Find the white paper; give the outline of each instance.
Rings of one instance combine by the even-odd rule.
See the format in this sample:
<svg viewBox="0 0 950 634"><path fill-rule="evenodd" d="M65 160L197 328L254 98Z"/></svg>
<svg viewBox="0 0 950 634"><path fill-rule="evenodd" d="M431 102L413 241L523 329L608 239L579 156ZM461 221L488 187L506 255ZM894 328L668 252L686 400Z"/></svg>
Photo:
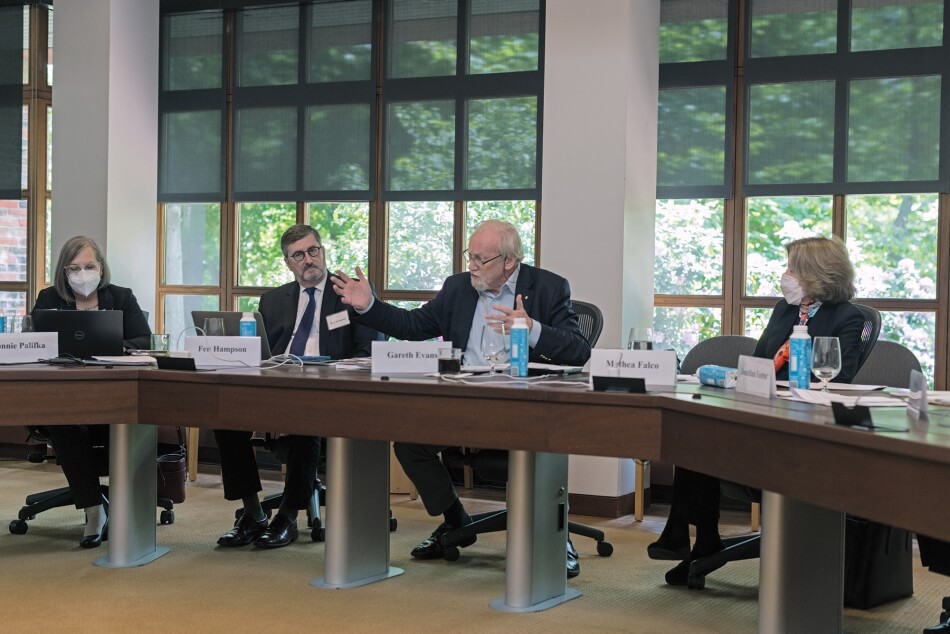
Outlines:
<svg viewBox="0 0 950 634"><path fill-rule="evenodd" d="M841 403L848 407L859 405L870 407L893 407L902 405L900 400L887 396L850 396L821 391L793 388L790 390L792 400L826 406L830 406L834 402Z"/></svg>
<svg viewBox="0 0 950 634"><path fill-rule="evenodd" d="M828 389L834 391L874 391L883 389L887 386L879 385L851 384L840 383L828 383ZM809 389L816 390L820 390L822 385L820 382L811 382ZM775 382L777 386L787 388L788 384L788 380L779 380Z"/></svg>

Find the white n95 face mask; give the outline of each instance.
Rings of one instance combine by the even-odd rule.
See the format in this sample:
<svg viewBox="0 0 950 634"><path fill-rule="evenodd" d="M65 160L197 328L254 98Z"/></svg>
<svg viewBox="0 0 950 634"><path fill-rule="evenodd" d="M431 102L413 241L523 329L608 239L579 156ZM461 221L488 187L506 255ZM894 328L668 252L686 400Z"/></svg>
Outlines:
<svg viewBox="0 0 950 634"><path fill-rule="evenodd" d="M101 276L98 270L90 270L84 269L78 272L68 274L68 283L77 296L87 297L97 289L101 280Z"/></svg>
<svg viewBox="0 0 950 634"><path fill-rule="evenodd" d="M787 272L782 275L780 282L782 293L788 304L793 305L799 305L804 297L803 290L798 280L791 274Z"/></svg>

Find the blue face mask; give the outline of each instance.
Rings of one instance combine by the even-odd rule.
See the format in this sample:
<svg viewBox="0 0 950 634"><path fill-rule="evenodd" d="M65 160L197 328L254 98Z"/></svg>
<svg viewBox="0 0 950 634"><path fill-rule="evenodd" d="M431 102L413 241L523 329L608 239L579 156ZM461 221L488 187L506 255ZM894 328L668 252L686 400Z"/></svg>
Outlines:
<svg viewBox="0 0 950 634"><path fill-rule="evenodd" d="M791 274L786 272L781 276L780 285L783 295L789 305L799 305L804 297L804 292L798 280Z"/></svg>

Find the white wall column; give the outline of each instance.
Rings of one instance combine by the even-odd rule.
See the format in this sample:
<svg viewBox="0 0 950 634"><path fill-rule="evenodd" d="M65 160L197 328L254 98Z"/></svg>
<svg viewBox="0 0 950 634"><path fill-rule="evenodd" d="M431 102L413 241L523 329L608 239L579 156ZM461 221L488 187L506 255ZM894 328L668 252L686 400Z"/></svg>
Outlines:
<svg viewBox="0 0 950 634"><path fill-rule="evenodd" d="M150 323L154 324L156 260L157 140L159 25L159 0L87 0L57 3L54 10L55 73L53 95L53 128L52 255L53 265L65 240L77 234L90 235L105 249L115 284L131 287L143 309L151 313Z"/></svg>
<svg viewBox="0 0 950 634"><path fill-rule="evenodd" d="M594 302L605 312L605 328L597 347L624 347L629 327L652 325L658 73L659 0L550 0L546 3L542 210L540 232L540 264L570 279L573 298ZM570 491L574 493L620 496L633 490L632 467L625 461L571 457Z"/></svg>

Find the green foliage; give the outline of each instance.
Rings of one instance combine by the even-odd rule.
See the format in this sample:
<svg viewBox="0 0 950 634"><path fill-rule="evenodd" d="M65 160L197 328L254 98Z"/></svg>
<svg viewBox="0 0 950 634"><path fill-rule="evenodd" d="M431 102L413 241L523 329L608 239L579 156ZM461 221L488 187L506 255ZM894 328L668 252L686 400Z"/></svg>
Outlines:
<svg viewBox="0 0 950 634"><path fill-rule="evenodd" d="M936 292L938 202L936 194L906 195L850 196L846 199L848 247L855 268L858 297L915 299L934 299ZM721 214L722 200L657 201L656 293L702 295L711 272L720 267L722 228L714 219ZM831 236L831 197L747 198L746 235L746 289L747 295L780 298L779 279L787 264L784 244L794 239L814 235ZM722 333L718 308L681 308L657 307L654 315L655 338L677 350L681 358L698 340ZM902 343L914 352L932 381L936 343L935 313L918 311L884 311L881 338ZM768 308L746 308L744 318L744 334L759 337L772 311Z"/></svg>
<svg viewBox="0 0 950 634"><path fill-rule="evenodd" d="M662 294L722 295L723 231L724 204L722 200L658 200L656 205L655 228L655 292ZM680 239L685 235L690 235L690 241Z"/></svg>
<svg viewBox="0 0 950 634"><path fill-rule="evenodd" d="M516 227L521 238L525 256L524 262L528 264L535 264L536 208L535 201L519 200L512 201L469 201L466 205L466 244L476 225L482 221L492 219L510 222Z"/></svg>
<svg viewBox="0 0 950 634"><path fill-rule="evenodd" d="M688 62L727 59L728 23L725 14L720 18L712 18L696 20L673 21L663 21L660 26L659 39L659 63ZM722 3L724 14L726 3Z"/></svg>
<svg viewBox="0 0 950 634"><path fill-rule="evenodd" d="M454 205L450 202L393 202L388 205L389 229L388 233L387 288L411 290L436 290L440 288L443 280L452 273L453 247L453 229Z"/></svg>
<svg viewBox="0 0 950 634"><path fill-rule="evenodd" d="M918 2L901 6L897 3L863 8L853 7L851 17L852 31L851 51L861 51L932 46L941 46L943 39L943 2Z"/></svg>
<svg viewBox="0 0 950 634"><path fill-rule="evenodd" d="M309 222L320 234L322 243L326 250L326 262L331 271L339 269L354 276L357 265L368 274L369 222L369 204L361 202L348 202L346 203L311 203L308 208Z"/></svg>
<svg viewBox="0 0 950 634"><path fill-rule="evenodd" d="M244 203L239 205L238 214L239 221L238 232L238 261L239 269L238 282L240 286L275 287L290 281L292 277L283 260L283 256L280 246L280 237L287 228L296 222L296 205L292 203L273 204L267 203Z"/></svg>
<svg viewBox="0 0 950 634"><path fill-rule="evenodd" d="M788 13L776 12L752 17L751 53L753 57L766 57L831 53L836 52L837 12L835 3L830 3L831 11L803 11L789 3Z"/></svg>
<svg viewBox="0 0 950 634"><path fill-rule="evenodd" d="M659 91L658 119L657 186L699 185L722 184L725 176L726 86L699 87L664 89Z"/></svg>

